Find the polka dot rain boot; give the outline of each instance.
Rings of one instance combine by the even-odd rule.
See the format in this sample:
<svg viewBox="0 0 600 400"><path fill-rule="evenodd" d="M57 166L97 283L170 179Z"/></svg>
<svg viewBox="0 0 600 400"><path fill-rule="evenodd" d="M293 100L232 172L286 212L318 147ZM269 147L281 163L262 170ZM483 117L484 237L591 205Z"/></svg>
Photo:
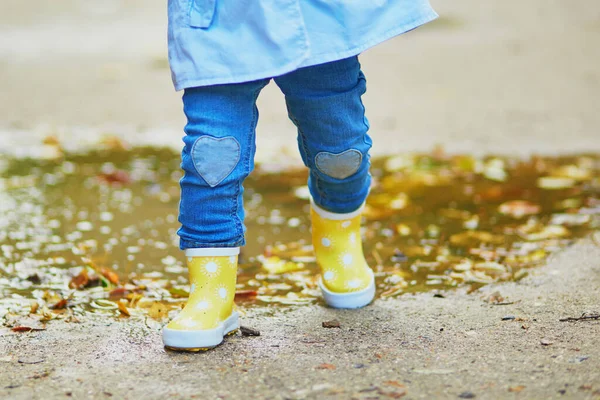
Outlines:
<svg viewBox="0 0 600 400"><path fill-rule="evenodd" d="M337 214L323 210L312 202L311 207L312 231L312 239L317 261L321 269L321 278L319 283L324 299L328 305L334 308L359 308L368 304L373 300L375 292L375 284L373 272L369 267L365 259L362 248L362 240L360 234L361 213L362 209L346 214Z"/></svg>
<svg viewBox="0 0 600 400"><path fill-rule="evenodd" d="M237 272L237 260L240 248L214 248L212 249L187 249L186 253L190 279L190 295L184 308L163 330L163 343L168 348L178 350L201 350L213 348L221 343L224 337L235 332L239 327L238 314L234 309L234 301Z"/></svg>

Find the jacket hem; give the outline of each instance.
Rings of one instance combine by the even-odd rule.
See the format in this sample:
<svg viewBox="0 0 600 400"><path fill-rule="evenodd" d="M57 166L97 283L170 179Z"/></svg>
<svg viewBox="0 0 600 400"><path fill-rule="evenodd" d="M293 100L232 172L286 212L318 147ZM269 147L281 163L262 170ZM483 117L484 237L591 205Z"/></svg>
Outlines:
<svg viewBox="0 0 600 400"><path fill-rule="evenodd" d="M310 50L307 50L299 60L289 63L282 67L260 72L237 76L223 76L200 79L185 79L173 81L176 92L177 91L193 87L207 86L223 84L232 84L264 79L268 79L288 73L297 69L321 64L343 59L357 55L374 46L401 34L405 33L434 20L439 16L436 12L431 9L419 18L387 31L380 35L359 45L340 52L331 52L314 55L309 55Z"/></svg>

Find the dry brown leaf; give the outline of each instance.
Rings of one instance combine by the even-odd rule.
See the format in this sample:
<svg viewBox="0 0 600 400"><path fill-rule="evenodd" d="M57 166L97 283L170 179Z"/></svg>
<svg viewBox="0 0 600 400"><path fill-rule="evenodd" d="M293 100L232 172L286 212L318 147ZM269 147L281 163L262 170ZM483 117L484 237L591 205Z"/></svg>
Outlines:
<svg viewBox="0 0 600 400"><path fill-rule="evenodd" d="M511 392L521 392L524 388L525 390L525 386L521 385L518 386L510 387L509 387L508 391Z"/></svg>
<svg viewBox="0 0 600 400"><path fill-rule="evenodd" d="M64 298L54 304L49 307L50 309L57 310L65 309L67 307L68 303L68 299Z"/></svg>
<svg viewBox="0 0 600 400"><path fill-rule="evenodd" d="M391 381L385 381L384 383L385 385L394 386L400 388L405 388L406 386L402 384L397 381L389 380Z"/></svg>
<svg viewBox="0 0 600 400"><path fill-rule="evenodd" d="M78 275L73 277L69 283L69 287L73 289L81 289L85 287L89 282L89 276L87 271L88 270L84 268Z"/></svg>
<svg viewBox="0 0 600 400"><path fill-rule="evenodd" d="M503 235L498 235L483 231L466 231L450 236L450 243L455 246L466 247L478 247L481 243L496 244L496 245L504 243L506 239Z"/></svg>
<svg viewBox="0 0 600 400"><path fill-rule="evenodd" d="M97 176L100 181L110 185L119 186L125 185L131 183L131 179L128 172L119 170L109 173L101 174Z"/></svg>
<svg viewBox="0 0 600 400"><path fill-rule="evenodd" d="M396 399L404 397L407 393L406 389L402 388L401 390L397 391L392 391L388 392L380 389L376 392L380 395L390 398L394 398Z"/></svg>
<svg viewBox="0 0 600 400"><path fill-rule="evenodd" d="M22 332L39 331L46 330L46 325L42 323L38 320L34 320L27 319L18 322L20 323L10 329L14 332Z"/></svg>
<svg viewBox="0 0 600 400"><path fill-rule="evenodd" d="M113 271L105 267L100 268L100 272L107 280L113 284L118 285L119 283L119 278L117 274Z"/></svg>
<svg viewBox="0 0 600 400"><path fill-rule="evenodd" d="M131 292L123 287L119 287L114 289L109 292L109 299L112 300L116 300L127 297Z"/></svg>
<svg viewBox="0 0 600 400"><path fill-rule="evenodd" d="M125 302L121 301L117 302L118 308L121 314L128 317L130 316L130 313L125 304Z"/></svg>
<svg viewBox="0 0 600 400"><path fill-rule="evenodd" d="M333 370L337 369L336 368L336 366L332 364L327 363L323 363L314 368L318 369Z"/></svg>
<svg viewBox="0 0 600 400"><path fill-rule="evenodd" d="M237 290L235 294L235 300L237 301L250 300L255 298L258 294L259 293L255 290Z"/></svg>
<svg viewBox="0 0 600 400"><path fill-rule="evenodd" d="M48 135L43 139L42 144L47 145L55 146L59 146L61 145L59 139L54 135Z"/></svg>

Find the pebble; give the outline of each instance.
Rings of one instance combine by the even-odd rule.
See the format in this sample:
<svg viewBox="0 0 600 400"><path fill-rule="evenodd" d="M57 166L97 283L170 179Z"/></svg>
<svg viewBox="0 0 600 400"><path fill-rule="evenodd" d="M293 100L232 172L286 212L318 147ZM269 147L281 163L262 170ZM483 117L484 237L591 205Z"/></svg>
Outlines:
<svg viewBox="0 0 600 400"><path fill-rule="evenodd" d="M469 391L465 391L465 392L460 393L458 397L460 398L467 399L471 399L476 397L475 394Z"/></svg>
<svg viewBox="0 0 600 400"><path fill-rule="evenodd" d="M260 331L257 330L249 327L244 326L240 326L240 331L243 337L244 336L260 336Z"/></svg>
<svg viewBox="0 0 600 400"><path fill-rule="evenodd" d="M340 322L337 320L332 320L330 321L326 321L322 322L322 327L327 328L340 328L341 326Z"/></svg>
<svg viewBox="0 0 600 400"><path fill-rule="evenodd" d="M506 315L501 318L502 321L514 320L517 318L513 315Z"/></svg>

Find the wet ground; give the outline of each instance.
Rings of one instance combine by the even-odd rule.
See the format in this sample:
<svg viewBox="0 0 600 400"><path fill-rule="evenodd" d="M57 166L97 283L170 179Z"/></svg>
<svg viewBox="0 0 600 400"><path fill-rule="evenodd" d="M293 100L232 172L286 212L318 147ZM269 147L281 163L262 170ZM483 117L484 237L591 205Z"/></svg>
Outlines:
<svg viewBox="0 0 600 400"><path fill-rule="evenodd" d="M100 313L108 317L149 316L157 326L180 309L188 293L187 271L177 244L177 210L179 195L179 155L168 149L139 148L129 149L116 138L106 139L95 152L83 154L63 153L58 142L51 137L46 140L47 160L4 158L2 176L2 235L0 239L0 313L5 326L18 330L32 329L51 318L82 319L88 313ZM547 257L600 227L600 157L587 155L558 158L536 157L526 160L447 155L440 148L431 154L405 154L374 160L372 171L375 180L365 211L364 233L366 258L376 273L378 298L396 297L405 293L459 288L474 290L488 283L519 280L531 269L544 263ZM259 166L246 183L247 243L241 256L237 301L242 308L263 307L271 309L321 303L316 281L318 273L310 242L305 169L274 173Z"/></svg>

